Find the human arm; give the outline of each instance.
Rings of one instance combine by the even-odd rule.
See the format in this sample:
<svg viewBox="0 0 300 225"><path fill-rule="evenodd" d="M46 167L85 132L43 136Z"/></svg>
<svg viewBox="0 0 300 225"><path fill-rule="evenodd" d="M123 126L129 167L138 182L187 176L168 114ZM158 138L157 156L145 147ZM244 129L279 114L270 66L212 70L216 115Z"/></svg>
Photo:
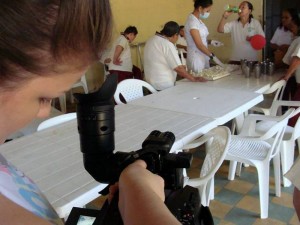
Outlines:
<svg viewBox="0 0 300 225"><path fill-rule="evenodd" d="M164 225L180 225L179 221L173 216L164 203L164 182L161 177L152 173L146 169L146 162L139 160L134 163L129 165L121 174L119 182L119 207L122 218L125 225Z"/></svg>
<svg viewBox="0 0 300 225"><path fill-rule="evenodd" d="M211 54L211 53L207 47L206 47L202 41L201 36L200 38L199 30L197 29L192 29L191 28L190 33L197 48L202 52L208 56L212 55Z"/></svg>
<svg viewBox="0 0 300 225"><path fill-rule="evenodd" d="M180 49L185 49L183 50L187 51L187 46L182 45L180 44L176 44L176 47Z"/></svg>
<svg viewBox="0 0 300 225"><path fill-rule="evenodd" d="M51 225L51 223L33 214L22 207L13 202L2 195L0 195L0 208L1 214L0 218L1 224L10 225L31 225L35 224L44 225Z"/></svg>
<svg viewBox="0 0 300 225"><path fill-rule="evenodd" d="M224 28L226 21L228 18L233 12L229 12L225 11L222 16L217 28L217 31L220 33L224 33Z"/></svg>
<svg viewBox="0 0 300 225"><path fill-rule="evenodd" d="M299 69L300 67L300 58L296 56L293 56L290 63L289 67L284 76L283 79L287 81L294 73L297 70L295 69Z"/></svg>
<svg viewBox="0 0 300 225"><path fill-rule="evenodd" d="M277 50L281 51L285 53L288 49L290 45L285 44L281 45L273 44L275 43L270 43L270 45L273 50Z"/></svg>
<svg viewBox="0 0 300 225"><path fill-rule="evenodd" d="M117 65L121 65L122 63L121 59L120 61L120 56L122 52L124 49L122 46L118 45L117 45L114 52L113 59L113 64Z"/></svg>
<svg viewBox="0 0 300 225"><path fill-rule="evenodd" d="M191 81L194 82L205 82L206 80L205 78L201 77L195 77L187 72L185 66L181 65L180 65L174 69L177 73L180 76L184 78L186 78Z"/></svg>

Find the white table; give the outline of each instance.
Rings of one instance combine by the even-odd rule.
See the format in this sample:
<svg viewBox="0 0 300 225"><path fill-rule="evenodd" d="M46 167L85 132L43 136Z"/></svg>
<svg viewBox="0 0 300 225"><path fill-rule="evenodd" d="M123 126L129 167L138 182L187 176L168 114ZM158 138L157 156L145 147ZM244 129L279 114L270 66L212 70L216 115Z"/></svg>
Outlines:
<svg viewBox="0 0 300 225"><path fill-rule="evenodd" d="M62 218L66 217L74 206L82 207L99 196L98 192L103 189L106 185L97 183L84 169L82 155L79 144L79 136L77 130L77 121L74 120L69 122L23 137L2 145L0 151L5 157L27 175L35 181L59 215ZM176 150L182 148L182 146L192 140L216 126L216 122L212 119L201 116L189 115L183 113L140 106L128 105L122 105L115 108L116 115L115 150L127 152L140 149L143 141L153 130L170 131L177 137L172 149Z"/></svg>
<svg viewBox="0 0 300 225"><path fill-rule="evenodd" d="M157 93L140 98L130 102L128 104L143 106L150 106L154 108L167 110L212 118L217 120L219 125L223 124L238 116L263 100L263 95L249 91L245 91L233 89L217 87L211 87L205 83L193 82L182 82L182 84L176 86Z"/></svg>
<svg viewBox="0 0 300 225"><path fill-rule="evenodd" d="M265 75L261 75L261 77L256 79L254 75L253 75L247 78L243 75L241 70L237 70L237 71L232 72L232 74L226 77L217 80L205 82L205 86L213 87L218 88L225 88L235 90L243 90L250 91L258 93L262 93L268 89L270 88L271 84L277 81L283 75L284 71L280 70L275 72L272 76ZM180 85L190 81L186 79L184 79L177 82L176 81L176 85Z"/></svg>

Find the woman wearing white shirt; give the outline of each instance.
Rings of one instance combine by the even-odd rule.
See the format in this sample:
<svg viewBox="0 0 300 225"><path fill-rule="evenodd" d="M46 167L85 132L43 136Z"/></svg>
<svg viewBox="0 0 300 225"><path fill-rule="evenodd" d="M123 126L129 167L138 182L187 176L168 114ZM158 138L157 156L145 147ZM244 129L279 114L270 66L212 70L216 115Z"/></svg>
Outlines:
<svg viewBox="0 0 300 225"><path fill-rule="evenodd" d="M231 37L233 46L233 51L230 59L230 63L236 64L240 64L240 59L246 59L250 61L258 61L257 51L251 46L250 41L252 36L259 34L265 36L263 31L261 25L258 20L254 19L252 13L253 9L253 5L247 1L243 1L239 6L240 11L238 14L239 18L230 22L226 22L227 18L234 12L225 11L220 21L218 26L217 31L221 33L231 33Z"/></svg>
<svg viewBox="0 0 300 225"><path fill-rule="evenodd" d="M222 45L222 43L217 41L208 41L206 36L210 35L206 26L201 19L205 19L209 17L211 9L213 3L212 0L195 0L194 5L194 10L188 17L185 26L185 36L187 43L187 64L188 70L191 70L196 73L202 72L200 71L205 68L209 68L209 60L212 59L218 61L214 54L208 49L208 44L211 44L217 47Z"/></svg>
<svg viewBox="0 0 300 225"><path fill-rule="evenodd" d="M289 47L294 38L297 34L298 30L298 28L300 25L300 20L296 9L292 8L290 8L282 11L281 22L280 26L277 28L270 42L270 46L274 51L274 62L276 67L278 68L283 66L282 59Z"/></svg>

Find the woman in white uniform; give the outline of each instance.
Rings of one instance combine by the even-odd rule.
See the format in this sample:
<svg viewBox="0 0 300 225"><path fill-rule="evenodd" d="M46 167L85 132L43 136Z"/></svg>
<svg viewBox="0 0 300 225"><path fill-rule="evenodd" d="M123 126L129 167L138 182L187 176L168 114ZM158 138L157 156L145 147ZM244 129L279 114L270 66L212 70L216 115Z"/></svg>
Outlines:
<svg viewBox="0 0 300 225"><path fill-rule="evenodd" d="M206 26L202 20L208 18L213 4L212 0L195 0L194 5L194 10L188 17L185 26L185 33L187 44L187 64L188 70L192 70L193 72L197 73L201 72L203 68L209 68L209 59L217 60L215 56L208 48L208 44L211 44L217 47L222 45L222 43L217 41L208 41L206 36L210 35Z"/></svg>
<svg viewBox="0 0 300 225"><path fill-rule="evenodd" d="M231 14L232 16L233 11L225 11L223 14L218 26L217 31L220 33L231 33L231 38L233 47L233 51L230 60L230 64L240 64L240 59L246 59L249 61L258 61L258 56L257 51L251 45L250 41L252 36L257 34L265 36L264 32L260 23L258 20L254 19L252 13L253 9L253 5L247 1L242 1L239 6L239 10L240 10L238 14L239 18L230 22L226 21Z"/></svg>

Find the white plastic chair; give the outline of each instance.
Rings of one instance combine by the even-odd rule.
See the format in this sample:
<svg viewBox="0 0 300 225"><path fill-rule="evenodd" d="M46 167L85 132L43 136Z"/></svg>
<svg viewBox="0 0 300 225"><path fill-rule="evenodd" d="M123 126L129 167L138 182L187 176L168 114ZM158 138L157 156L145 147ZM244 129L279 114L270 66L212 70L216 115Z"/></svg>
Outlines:
<svg viewBox="0 0 300 225"><path fill-rule="evenodd" d="M183 51L182 49L178 49L178 50L180 57L182 65L186 66L186 59L184 58Z"/></svg>
<svg viewBox="0 0 300 225"><path fill-rule="evenodd" d="M127 102L140 98L144 96L144 92L143 88L145 88L151 92L152 93L158 92L151 86L151 85L144 81L137 79L128 79L121 81L117 86L117 88L114 95L114 99L117 104L126 104ZM121 98L120 100L120 95L122 95L122 96L126 102L126 103L122 102Z"/></svg>
<svg viewBox="0 0 300 225"><path fill-rule="evenodd" d="M67 122L73 119L77 118L76 113L67 113L69 114L65 114L61 115L48 119L44 121L38 126L37 131L40 131L51 127L62 123Z"/></svg>
<svg viewBox="0 0 300 225"><path fill-rule="evenodd" d="M300 121L298 118L297 121L294 127L288 126L286 128L280 148L281 165L282 175L289 171L294 162L294 155L295 143L297 140L298 146L298 150L300 153ZM300 101L274 101L271 107L270 114L270 115L275 116L281 111L281 107L284 106L292 107L296 108L294 112L292 113L291 118L299 113L300 113ZM268 128L274 124L274 122L268 122L264 121L257 124L257 131L261 132L261 133L265 132ZM291 183L287 178L283 177L283 187L287 187L291 185Z"/></svg>
<svg viewBox="0 0 300 225"><path fill-rule="evenodd" d="M284 80L279 80L271 85L271 87L263 93L265 97L264 101L255 106L250 109L251 112L258 112L262 113L266 115L270 115L270 109L273 102L273 101L277 100L281 100L282 98L284 87L285 89L286 81Z"/></svg>
<svg viewBox="0 0 300 225"><path fill-rule="evenodd" d="M234 178L236 166L237 162L248 164L256 167L258 174L259 187L261 218L268 218L269 190L269 178L270 160L273 158L275 183L276 196L281 196L280 176L280 159L279 154L280 146L287 123L294 110L295 109L289 109L283 116L271 116L250 114L246 117L240 134L232 136L228 152L225 158L227 160L231 160L229 170L228 180L233 180ZM257 121L270 121L275 123L263 134L262 134L256 130Z"/></svg>
<svg viewBox="0 0 300 225"><path fill-rule="evenodd" d="M210 200L214 199L214 176L224 160L226 153L227 153L231 137L230 131L228 127L222 126L213 129L206 134L192 142L192 143L185 146L184 145L184 149L188 148L188 149L197 147L205 143L206 151L206 155L203 163L201 169L200 173L199 178L195 178L187 180L187 185L193 186L198 188L201 198L201 204L204 206L209 206Z"/></svg>

